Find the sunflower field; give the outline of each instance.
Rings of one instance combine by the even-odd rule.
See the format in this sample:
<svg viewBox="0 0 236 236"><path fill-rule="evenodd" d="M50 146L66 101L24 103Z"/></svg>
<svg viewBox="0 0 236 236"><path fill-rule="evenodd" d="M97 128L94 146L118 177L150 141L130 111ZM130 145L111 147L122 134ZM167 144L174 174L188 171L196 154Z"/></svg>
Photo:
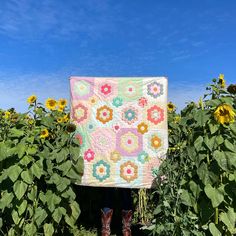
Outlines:
<svg viewBox="0 0 236 236"><path fill-rule="evenodd" d="M69 115L66 106L66 99L61 99L58 101L50 98L45 102L45 106L37 101L37 97L33 95L28 98L29 108L28 112L24 114L16 113L14 109L6 111L0 111L0 186L1 190L0 205L0 235L27 235L31 236L36 235L69 235L75 234L78 230L76 223L80 213L80 207L76 200L76 195L73 188L73 183L80 180L83 173L83 160L78 158L79 148L79 142L72 137L75 130L75 126L69 123Z"/></svg>
<svg viewBox="0 0 236 236"><path fill-rule="evenodd" d="M132 190L133 199L135 208L133 224L141 226L141 235L180 236L202 236L206 235L219 236L224 235L228 236L236 235L236 124L235 120L236 112L236 85L232 84L227 87L224 77L221 73L206 89L206 94L197 102L191 102L178 113L173 102L168 104L169 147L167 156L159 169L155 171L157 187L153 189ZM100 221L99 214L99 201L101 192L94 188L84 188L78 195L75 184L79 182L83 173L83 159L79 157L80 141L76 139L75 126L70 123L68 106L65 99L55 100L51 98L47 99L44 104L38 102L37 97L33 95L27 99L29 111L23 114L16 112L13 108L6 111L0 110L0 235L16 236L21 235L29 236L36 235L95 235L100 230L98 225L90 225L92 229L87 231L81 223L81 218L86 218L89 223Z"/></svg>
<svg viewBox="0 0 236 236"><path fill-rule="evenodd" d="M235 120L236 98L236 85L230 85L226 90L226 84L222 73L217 79L213 79L213 83L206 88L207 93L201 98L197 104L193 102L189 103L178 115L175 111L175 107L171 102L168 106L169 114L169 146L168 157L163 163L160 168L156 179L158 188L155 190L159 195L159 201L153 212L153 220L152 225L148 228L153 235L194 235L198 236L209 235L217 236L224 235L236 235L236 124Z"/></svg>

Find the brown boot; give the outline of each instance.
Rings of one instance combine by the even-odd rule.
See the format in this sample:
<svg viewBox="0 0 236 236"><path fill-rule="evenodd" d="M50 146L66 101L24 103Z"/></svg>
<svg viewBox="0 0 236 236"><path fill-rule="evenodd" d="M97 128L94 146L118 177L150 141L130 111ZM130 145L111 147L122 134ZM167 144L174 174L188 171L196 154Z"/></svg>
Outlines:
<svg viewBox="0 0 236 236"><path fill-rule="evenodd" d="M101 233L103 233L100 235L105 236L110 236L111 231L110 229L110 225L113 213L113 209L111 209L107 212L105 213L101 208L101 217L102 229Z"/></svg>
<svg viewBox="0 0 236 236"><path fill-rule="evenodd" d="M122 211L122 222L123 226L122 228L123 236L131 236L131 230L130 226L131 228L132 214L132 210L127 210L129 211L123 210Z"/></svg>

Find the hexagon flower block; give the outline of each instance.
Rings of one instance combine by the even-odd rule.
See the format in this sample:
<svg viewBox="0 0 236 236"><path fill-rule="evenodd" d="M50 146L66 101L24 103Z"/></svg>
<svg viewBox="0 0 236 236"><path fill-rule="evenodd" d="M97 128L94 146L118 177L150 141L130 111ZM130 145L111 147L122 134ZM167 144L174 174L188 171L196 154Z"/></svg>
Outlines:
<svg viewBox="0 0 236 236"><path fill-rule="evenodd" d="M155 176L161 163L167 152L168 144L167 119L167 79L164 77L101 77L70 77L71 99L71 119L77 128L74 137L79 140L81 147L77 158L83 158L84 164L84 171L80 185L90 186L136 188L150 188L154 186L155 182Z"/></svg>

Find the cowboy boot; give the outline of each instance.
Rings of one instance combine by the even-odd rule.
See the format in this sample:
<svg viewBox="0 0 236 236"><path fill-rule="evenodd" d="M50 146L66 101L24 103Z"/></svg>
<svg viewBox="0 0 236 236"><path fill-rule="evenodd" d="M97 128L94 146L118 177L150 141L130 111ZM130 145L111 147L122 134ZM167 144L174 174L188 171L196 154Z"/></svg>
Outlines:
<svg viewBox="0 0 236 236"><path fill-rule="evenodd" d="M122 222L123 226L122 228L123 236L131 236L131 230L130 226L131 228L132 214L132 210L122 210Z"/></svg>
<svg viewBox="0 0 236 236"><path fill-rule="evenodd" d="M110 229L110 225L113 213L113 209L108 210L106 213L101 209L101 217L102 229L101 234L102 232L102 236L110 236L111 231Z"/></svg>

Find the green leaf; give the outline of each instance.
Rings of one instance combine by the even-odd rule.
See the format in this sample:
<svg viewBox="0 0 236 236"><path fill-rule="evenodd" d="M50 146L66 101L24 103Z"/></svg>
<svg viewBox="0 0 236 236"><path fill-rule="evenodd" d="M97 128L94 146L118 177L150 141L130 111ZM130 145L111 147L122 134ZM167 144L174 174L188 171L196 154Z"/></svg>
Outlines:
<svg viewBox="0 0 236 236"><path fill-rule="evenodd" d="M207 184L204 189L205 192L208 198L211 200L213 208L216 208L217 207L223 202L224 198L224 193L221 188L215 189L217 188L212 187L210 184Z"/></svg>
<svg viewBox="0 0 236 236"><path fill-rule="evenodd" d="M213 236L221 236L222 234L221 233L215 225L214 223L210 223L209 225L209 229L212 235Z"/></svg>
<svg viewBox="0 0 236 236"><path fill-rule="evenodd" d="M8 175L12 182L14 183L18 178L22 170L22 168L18 165L17 164L12 166L11 166L8 171Z"/></svg>
<svg viewBox="0 0 236 236"><path fill-rule="evenodd" d="M36 176L39 180L43 174L43 169L42 165L38 162L35 163L31 166L31 170L34 176Z"/></svg>
<svg viewBox="0 0 236 236"><path fill-rule="evenodd" d="M47 216L47 212L43 209L40 207L38 207L35 211L34 219L38 227L39 227L46 218Z"/></svg>
<svg viewBox="0 0 236 236"><path fill-rule="evenodd" d="M197 173L199 177L202 181L204 185L209 184L207 183L211 183L211 182L208 169L207 166L208 165L204 162L202 162L202 163L198 169L197 168Z"/></svg>
<svg viewBox="0 0 236 236"><path fill-rule="evenodd" d="M70 215L66 215L65 218L66 223L72 227L74 227L75 224L80 214L80 209L78 203L75 201L73 201L70 205L71 210L71 214Z"/></svg>
<svg viewBox="0 0 236 236"><path fill-rule="evenodd" d="M198 122L196 123L200 126L205 126L206 122L209 120L210 116L211 115L209 115L207 110L197 110L194 116L194 119Z"/></svg>
<svg viewBox="0 0 236 236"><path fill-rule="evenodd" d="M36 225L35 227L34 223L29 223L31 224L26 224L24 228L25 234L28 236L32 236L36 234L37 230Z"/></svg>
<svg viewBox="0 0 236 236"><path fill-rule="evenodd" d="M229 170L228 165L227 157L226 157L225 153L218 150L217 150L213 152L213 158L216 160L218 164L223 170L227 171Z"/></svg>
<svg viewBox="0 0 236 236"><path fill-rule="evenodd" d="M60 197L55 194L50 190L48 190L45 195L46 196L46 200L48 205L48 208L52 213L56 207L61 201L61 197Z"/></svg>
<svg viewBox="0 0 236 236"><path fill-rule="evenodd" d="M13 137L18 138L24 135L24 131L23 130L19 130L15 128L11 128L13 129L10 129L9 133L9 137Z"/></svg>
<svg viewBox="0 0 236 236"><path fill-rule="evenodd" d="M61 182L56 185L58 186L56 186L58 190L58 191L63 192L67 187L68 186L71 184L71 181L66 178L63 178Z"/></svg>
<svg viewBox="0 0 236 236"><path fill-rule="evenodd" d="M16 147L16 151L18 155L19 158L22 158L25 153L26 149L26 146L25 145L27 144L23 143L19 143Z"/></svg>
<svg viewBox="0 0 236 236"><path fill-rule="evenodd" d="M62 207L57 207L59 208L56 208L52 215L53 218L59 225L59 221L60 222L63 215L66 215L66 209Z"/></svg>
<svg viewBox="0 0 236 236"><path fill-rule="evenodd" d="M33 183L33 176L31 170L31 169L24 171L21 173L21 177L26 183L31 184Z"/></svg>
<svg viewBox="0 0 236 236"><path fill-rule="evenodd" d="M187 190L183 189L182 188L182 192L180 196L180 197L182 201L182 203L188 206L193 206L194 202L194 200L191 194L191 192L190 194Z"/></svg>
<svg viewBox="0 0 236 236"><path fill-rule="evenodd" d="M37 195L37 187L38 186L34 185L31 190L29 194L28 192L28 195L27 195L30 200L33 201L34 201Z"/></svg>
<svg viewBox="0 0 236 236"><path fill-rule="evenodd" d="M25 193L27 189L28 185L22 181L19 180L15 182L13 186L13 189L15 194L19 201L21 198L22 198Z"/></svg>
<svg viewBox="0 0 236 236"><path fill-rule="evenodd" d="M52 224L44 224L43 228L44 230L44 235L47 236L52 236L54 232L54 228Z"/></svg>
<svg viewBox="0 0 236 236"><path fill-rule="evenodd" d="M232 235L236 233L236 226L235 228L236 220L236 213L235 213L233 208L229 208L227 213L224 212L220 214L220 220L226 225L228 230L229 230Z"/></svg>
<svg viewBox="0 0 236 236"><path fill-rule="evenodd" d="M72 166L72 164L70 160L67 161L58 166L57 169L61 170L63 173L63 175L66 175Z"/></svg>
<svg viewBox="0 0 236 236"><path fill-rule="evenodd" d="M0 161L2 161L11 156L15 153L15 148L16 147L12 148L8 146L3 142L0 142Z"/></svg>
<svg viewBox="0 0 236 236"><path fill-rule="evenodd" d="M15 224L18 225L18 224L20 220L19 216L18 215L17 211L13 210L12 213L12 218Z"/></svg>
<svg viewBox="0 0 236 236"><path fill-rule="evenodd" d="M20 160L20 164L25 165L23 166L27 166L30 162L34 160L31 156L26 155Z"/></svg>
<svg viewBox="0 0 236 236"><path fill-rule="evenodd" d="M189 185L194 197L197 198L198 198L201 191L201 189L199 185L197 184L192 180L189 182Z"/></svg>
<svg viewBox="0 0 236 236"><path fill-rule="evenodd" d="M200 150L202 146L203 141L203 137L201 136L200 136L194 141L194 146L197 151L201 151Z"/></svg>
<svg viewBox="0 0 236 236"><path fill-rule="evenodd" d="M236 123L232 123L229 125L230 129L235 136L236 136Z"/></svg>
<svg viewBox="0 0 236 236"><path fill-rule="evenodd" d="M217 132L220 126L221 125L212 122L207 125L209 125L210 133L213 134Z"/></svg>
<svg viewBox="0 0 236 236"><path fill-rule="evenodd" d="M235 152L236 150L236 146L231 143L230 141L226 139L224 142L225 147L230 151Z"/></svg>
<svg viewBox="0 0 236 236"><path fill-rule="evenodd" d="M12 201L14 197L13 193L11 192L9 193L5 191L3 191L2 193L1 191L0 205L0 209L2 209L2 211L5 207L9 207L9 206Z"/></svg>
<svg viewBox="0 0 236 236"><path fill-rule="evenodd" d="M27 205L27 201L25 200L23 200L18 209L18 212L20 216L25 212Z"/></svg>

